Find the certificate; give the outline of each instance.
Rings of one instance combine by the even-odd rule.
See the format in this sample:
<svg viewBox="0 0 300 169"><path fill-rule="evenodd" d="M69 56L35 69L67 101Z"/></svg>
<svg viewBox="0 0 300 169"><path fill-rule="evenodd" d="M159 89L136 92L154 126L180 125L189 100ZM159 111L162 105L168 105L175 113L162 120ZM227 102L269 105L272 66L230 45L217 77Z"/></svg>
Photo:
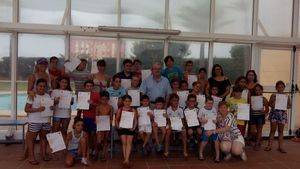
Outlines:
<svg viewBox="0 0 300 169"><path fill-rule="evenodd" d="M126 111L122 111L121 117L119 125L120 128L128 129L132 129L133 128L134 114L133 112Z"/></svg>
<svg viewBox="0 0 300 169"><path fill-rule="evenodd" d="M214 103L213 102L213 106L217 111L218 109L218 107L219 103L224 99L220 98L222 97L212 96Z"/></svg>
<svg viewBox="0 0 300 169"><path fill-rule="evenodd" d="M213 121L213 119L207 119L207 123L204 124L204 129L207 130L215 130L216 129L216 125Z"/></svg>
<svg viewBox="0 0 300 169"><path fill-rule="evenodd" d="M72 98L72 94L71 91L61 90L60 92L58 108L62 108L69 109L71 105Z"/></svg>
<svg viewBox="0 0 300 169"><path fill-rule="evenodd" d="M191 89L193 88L193 83L197 81L198 79L196 75L188 75L188 88Z"/></svg>
<svg viewBox="0 0 300 169"><path fill-rule="evenodd" d="M47 134L46 137L50 147L52 151L52 153L53 153L66 149L66 146L64 140L62 136L62 134L59 130L59 132L51 133Z"/></svg>
<svg viewBox="0 0 300 169"><path fill-rule="evenodd" d="M108 115L103 115L99 116L96 116L97 131L110 131L110 116Z"/></svg>
<svg viewBox="0 0 300 169"><path fill-rule="evenodd" d="M130 95L132 97L132 101L131 106L140 106L140 90L129 90L127 91L128 95Z"/></svg>
<svg viewBox="0 0 300 169"><path fill-rule="evenodd" d="M118 97L110 97L109 103L113 108L114 113L116 113L118 109Z"/></svg>
<svg viewBox="0 0 300 169"><path fill-rule="evenodd" d="M162 110L156 109L154 111L154 121L157 123L158 127L165 127L166 125L166 117L163 115L166 114L166 110Z"/></svg>
<svg viewBox="0 0 300 169"><path fill-rule="evenodd" d="M141 71L142 76L142 80L145 80L150 74L151 76L151 70L150 69L146 69Z"/></svg>
<svg viewBox="0 0 300 169"><path fill-rule="evenodd" d="M242 120L249 121L250 119L250 108L249 104L238 104L237 117L238 120Z"/></svg>
<svg viewBox="0 0 300 169"><path fill-rule="evenodd" d="M182 131L183 126L182 119L179 117L168 117L170 118L171 126L172 130L178 131Z"/></svg>
<svg viewBox="0 0 300 169"><path fill-rule="evenodd" d="M92 60L91 70L91 74L93 74L98 73L98 69L97 62L96 60Z"/></svg>
<svg viewBox="0 0 300 169"><path fill-rule="evenodd" d="M205 99L206 101L205 95L200 94L198 95L197 96L197 101L199 110L200 109L204 107L205 105Z"/></svg>
<svg viewBox="0 0 300 169"><path fill-rule="evenodd" d="M121 86L125 88L126 90L130 88L131 86L131 79L121 79Z"/></svg>
<svg viewBox="0 0 300 169"><path fill-rule="evenodd" d="M251 106L253 110L258 111L263 110L263 96L251 96Z"/></svg>
<svg viewBox="0 0 300 169"><path fill-rule="evenodd" d="M64 66L67 71L72 72L74 71L81 62L79 58L72 58L70 61L66 62L65 62Z"/></svg>
<svg viewBox="0 0 300 169"><path fill-rule="evenodd" d="M44 117L48 117L53 116L53 110L51 110L51 108L54 104L54 100L49 97L45 98L41 98L41 103L40 101L41 106L45 107L45 110L41 112L41 116Z"/></svg>
<svg viewBox="0 0 300 169"><path fill-rule="evenodd" d="M179 97L179 106L183 108L186 106L187 96L188 98L189 91L178 91L177 94Z"/></svg>
<svg viewBox="0 0 300 169"><path fill-rule="evenodd" d="M242 96L241 97L247 101L248 101L248 91L249 93L248 89L244 89L242 92Z"/></svg>
<svg viewBox="0 0 300 169"><path fill-rule="evenodd" d="M90 105L88 101L90 100L90 92L78 92L78 98L77 105L77 109L86 110L88 110Z"/></svg>
<svg viewBox="0 0 300 169"><path fill-rule="evenodd" d="M188 127L190 127L199 126L200 124L198 120L197 113L197 109L192 109L194 110L187 110L183 113L185 113L185 117L187 122Z"/></svg>
<svg viewBox="0 0 300 169"><path fill-rule="evenodd" d="M151 125L150 115L149 117L148 112L152 112L151 111L149 107L140 107L139 109L138 107L138 111L137 109L139 115L138 122L139 125Z"/></svg>
<svg viewBox="0 0 300 169"><path fill-rule="evenodd" d="M276 94L275 109L280 110L287 110L288 99L287 95L283 94Z"/></svg>

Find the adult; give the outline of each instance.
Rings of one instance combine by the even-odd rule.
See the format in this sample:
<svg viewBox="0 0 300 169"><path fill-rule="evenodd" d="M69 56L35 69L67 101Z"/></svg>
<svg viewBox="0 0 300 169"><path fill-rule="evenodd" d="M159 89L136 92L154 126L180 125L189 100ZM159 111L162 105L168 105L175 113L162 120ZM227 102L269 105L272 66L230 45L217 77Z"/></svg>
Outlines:
<svg viewBox="0 0 300 169"><path fill-rule="evenodd" d="M195 75L195 73L193 73L193 61L191 60L189 60L185 62L184 67L184 73L183 77L184 75L184 80L188 81L188 76L191 75Z"/></svg>
<svg viewBox="0 0 300 169"><path fill-rule="evenodd" d="M75 91L76 95L79 91L84 91L84 82L90 79L90 73L87 69L87 60L85 59L80 59L80 63L73 72L69 72L68 74L70 78L74 81L75 87Z"/></svg>
<svg viewBox="0 0 300 169"><path fill-rule="evenodd" d="M57 86L58 85L57 78L63 75L64 74L64 70L63 69L58 67L59 60L56 56L52 56L49 61L49 65L48 69L51 80L52 89L55 89Z"/></svg>
<svg viewBox="0 0 300 169"><path fill-rule="evenodd" d="M97 73L92 75L92 77L94 84L95 91L99 92L105 90L109 87L111 79L110 76L105 73L106 64L105 60L100 60L98 61L97 62L97 67L98 71Z"/></svg>
<svg viewBox="0 0 300 169"><path fill-rule="evenodd" d="M201 93L204 94L209 95L209 91L206 91L206 89L208 85L207 74L207 70L204 68L200 68L198 72L197 78L199 83L201 84Z"/></svg>
<svg viewBox="0 0 300 169"><path fill-rule="evenodd" d="M230 88L231 84L228 78L224 75L223 69L220 64L215 64L212 69L212 77L209 78L208 81L209 82L207 88L208 90L208 92L210 87L214 86L218 88L218 94L217 92L218 97L225 99L226 97L230 92Z"/></svg>
<svg viewBox="0 0 300 169"><path fill-rule="evenodd" d="M171 83L172 79L176 78L180 80L183 80L183 73L180 67L174 65L174 59L171 55L165 57L164 62L166 66L166 67L162 72L162 76L166 77Z"/></svg>
<svg viewBox="0 0 300 169"><path fill-rule="evenodd" d="M248 70L246 74L247 84L247 88L251 91L252 91L257 83L258 83L257 76L256 72L253 70Z"/></svg>
<svg viewBox="0 0 300 169"><path fill-rule="evenodd" d="M132 79L132 68L133 62L129 59L125 59L123 62L123 71L120 72L116 74L117 76L121 78L121 80L124 79Z"/></svg>
<svg viewBox="0 0 300 169"><path fill-rule="evenodd" d="M157 97L162 97L166 99L168 95L172 93L172 90L169 82L168 79L162 76L161 75L161 71L162 65L159 63L154 63L152 66L151 71L151 75L146 78L146 79L142 81L141 88L140 86L141 93L145 94L149 96L151 102L154 103Z"/></svg>
<svg viewBox="0 0 300 169"><path fill-rule="evenodd" d="M132 73L136 75L141 79L142 79L142 62L138 59L134 59L133 62L132 69Z"/></svg>

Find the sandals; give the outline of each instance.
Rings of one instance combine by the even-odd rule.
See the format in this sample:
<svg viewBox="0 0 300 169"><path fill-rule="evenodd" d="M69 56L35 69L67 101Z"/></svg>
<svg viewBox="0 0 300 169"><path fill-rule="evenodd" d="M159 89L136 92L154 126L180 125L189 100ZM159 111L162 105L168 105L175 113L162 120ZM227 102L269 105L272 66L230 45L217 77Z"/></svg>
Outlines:
<svg viewBox="0 0 300 169"><path fill-rule="evenodd" d="M271 146L267 146L267 148L266 146L264 150L267 151L271 151L272 150Z"/></svg>
<svg viewBox="0 0 300 169"><path fill-rule="evenodd" d="M38 165L40 163L38 161L34 160L30 161L29 162L28 160L29 164L34 165Z"/></svg>
<svg viewBox="0 0 300 169"><path fill-rule="evenodd" d="M163 155L164 158L168 158L169 154L168 152L164 152Z"/></svg>
<svg viewBox="0 0 300 169"><path fill-rule="evenodd" d="M214 162L216 163L220 163L220 159L215 159Z"/></svg>
<svg viewBox="0 0 300 169"><path fill-rule="evenodd" d="M202 156L204 155L199 155L198 159L201 161L204 161L206 159Z"/></svg>

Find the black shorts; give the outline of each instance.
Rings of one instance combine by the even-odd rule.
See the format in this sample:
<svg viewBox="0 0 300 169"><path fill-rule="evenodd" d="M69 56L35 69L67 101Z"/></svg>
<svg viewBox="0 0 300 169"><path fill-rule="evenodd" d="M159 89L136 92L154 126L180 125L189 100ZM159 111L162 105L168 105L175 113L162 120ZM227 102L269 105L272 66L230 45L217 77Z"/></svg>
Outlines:
<svg viewBox="0 0 300 169"><path fill-rule="evenodd" d="M135 133L136 132L129 129L118 129L117 131L119 136L124 135L132 135L132 137Z"/></svg>
<svg viewBox="0 0 300 169"><path fill-rule="evenodd" d="M261 125L265 124L265 115L263 114L261 115L250 115L250 118L249 125Z"/></svg>

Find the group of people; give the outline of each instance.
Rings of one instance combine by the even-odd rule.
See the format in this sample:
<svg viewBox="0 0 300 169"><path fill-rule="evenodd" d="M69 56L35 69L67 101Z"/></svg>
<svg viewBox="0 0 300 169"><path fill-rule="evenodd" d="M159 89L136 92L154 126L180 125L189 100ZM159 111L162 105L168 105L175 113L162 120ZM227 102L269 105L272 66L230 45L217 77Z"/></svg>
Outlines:
<svg viewBox="0 0 300 169"><path fill-rule="evenodd" d="M246 162L247 158L245 150L246 142L258 151L261 147L262 133L263 126L267 117L270 121L271 127L268 144L265 148L266 152L271 150L275 133L277 129L279 138L278 151L282 153L286 153L283 147L283 132L284 126L287 122L287 110L291 105L290 100L287 95L286 109L277 109L277 95L284 95L285 83L279 80L275 85L277 93L272 94L269 100L263 96L263 86L258 83L256 74L254 70L249 70L245 76L238 77L233 86L220 65L216 64L212 67L211 77L207 79L207 72L205 68L201 68L194 73L195 66L192 61L185 61L183 70L178 66L174 65L174 59L171 55L164 58L165 69L159 62L152 64L150 76L143 77L142 61L125 59L123 63L123 70L111 77L105 73L107 63L103 60L97 61L98 73L92 74L87 69L87 59L81 59L75 70L69 71L58 66L59 58L51 57L49 61L43 57L36 62L35 71L28 79L28 99L24 110L28 115L28 130L26 136L26 155L28 155L29 163L35 165L39 164L34 155L34 142L39 135L41 146L40 153L44 161L50 160L47 150L47 144L46 133L61 131L66 145L66 165L71 167L78 158L86 166L91 159L107 160L108 149L110 136L115 129L122 144L123 162L124 167L130 167L130 158L133 143L138 139L142 139L141 151L145 156L155 151L162 154L164 158L168 158L170 144L174 138L182 140L183 157L188 159L191 148L197 151L198 160L205 160L204 150L207 144L214 144L215 162L220 162L222 153L225 160L229 160L232 156L238 156ZM71 88L71 81L75 84L74 93L85 92L90 92L89 108L85 110L77 109L77 114L70 130L69 125L71 118L71 106L65 109L58 106L61 99L57 93L68 92L74 92ZM51 108L53 112L53 117L45 117L40 114L47 108L42 104L44 99L54 99L54 104ZM108 117L111 127L110 131L100 131L97 126L100 122L96 120L100 116ZM250 116L248 120L239 118L240 104L249 105ZM138 90L139 105L132 105L135 98L130 94L132 90ZM124 118L133 120L125 125ZM77 100L71 99L71 105ZM114 106L113 98L117 99ZM130 127L123 127L129 124Z"/></svg>

